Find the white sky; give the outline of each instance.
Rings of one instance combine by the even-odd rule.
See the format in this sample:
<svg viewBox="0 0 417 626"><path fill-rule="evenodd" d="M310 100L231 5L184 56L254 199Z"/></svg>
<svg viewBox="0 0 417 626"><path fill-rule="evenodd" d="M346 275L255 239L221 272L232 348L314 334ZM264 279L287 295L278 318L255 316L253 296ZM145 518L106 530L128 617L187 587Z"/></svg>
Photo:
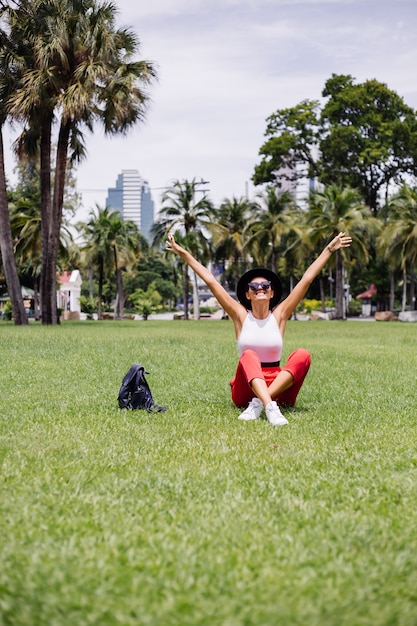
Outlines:
<svg viewBox="0 0 417 626"><path fill-rule="evenodd" d="M208 181L209 196L217 205L225 198L253 195L255 191L250 181L264 137L267 117L278 109L293 106L305 99L319 99L325 82L333 74L350 74L359 82L375 78L397 92L412 108L417 108L417 0L113 0L119 10L119 25L132 27L141 41L140 57L151 61L158 67L159 81L150 88L151 101L146 122L139 125L124 138L104 138L99 128L87 138L88 158L78 168L76 176L84 204L76 219L83 219L96 204L104 206L108 187L114 186L118 174L124 169L138 169L143 178L149 182L157 210L162 190L174 181L194 178ZM8 173L14 168L10 159Z"/></svg>

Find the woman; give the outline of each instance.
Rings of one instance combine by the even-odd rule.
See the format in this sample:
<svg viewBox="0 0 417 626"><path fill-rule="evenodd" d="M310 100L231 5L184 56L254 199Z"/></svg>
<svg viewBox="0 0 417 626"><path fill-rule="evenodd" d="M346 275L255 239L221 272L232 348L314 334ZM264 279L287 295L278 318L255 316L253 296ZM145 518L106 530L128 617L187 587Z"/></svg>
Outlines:
<svg viewBox="0 0 417 626"><path fill-rule="evenodd" d="M281 302L282 287L278 275L265 268L251 269L240 278L237 288L238 301L231 297L213 275L187 251L176 243L173 235L168 235L167 249L179 255L206 284L234 324L239 354L239 360L235 376L230 382L233 402L239 407L247 407L240 415L238 419L246 421L259 419L264 408L268 421L275 426L281 426L289 423L280 411L279 405L293 406L300 389L310 366L310 355L305 349L298 349L290 355L284 367L279 366L286 324L295 309L305 295L312 282L324 267L334 251L350 246L352 239L341 231L321 253L306 271L291 293Z"/></svg>

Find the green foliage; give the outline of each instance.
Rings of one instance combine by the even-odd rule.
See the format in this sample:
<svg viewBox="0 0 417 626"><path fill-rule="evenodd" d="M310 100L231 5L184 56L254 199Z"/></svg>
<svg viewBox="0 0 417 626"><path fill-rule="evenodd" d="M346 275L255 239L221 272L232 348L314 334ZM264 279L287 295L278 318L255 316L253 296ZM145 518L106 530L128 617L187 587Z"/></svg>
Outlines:
<svg viewBox="0 0 417 626"><path fill-rule="evenodd" d="M321 312L322 304L321 300L311 299L304 299L297 308L297 310L305 312L310 314L314 310ZM333 308L335 303L331 301L326 299L325 304L326 308Z"/></svg>
<svg viewBox="0 0 417 626"><path fill-rule="evenodd" d="M353 298L349 301L348 310L348 316L353 317L358 316L361 314L362 310L362 302Z"/></svg>
<svg viewBox="0 0 417 626"><path fill-rule="evenodd" d="M4 303L4 306L2 312L2 316L3 320L7 321L11 321L13 312L12 305L10 299Z"/></svg>
<svg viewBox="0 0 417 626"><path fill-rule="evenodd" d="M130 300L142 316L146 321L151 313L156 312L162 301L162 297L155 287L155 282L151 282L146 291L142 289L138 289L130 296Z"/></svg>
<svg viewBox="0 0 417 626"><path fill-rule="evenodd" d="M0 505L0 623L5 626L163 625L168 626L306 626L413 626L416 614L417 533L414 512L417 507L417 445L415 375L417 369L416 324L343 322L288 322L284 360L295 347L304 346L312 353L312 366L294 409L285 411L291 425L273 429L264 419L249 424L237 421L239 410L232 406L228 382L236 367L236 347L231 322L119 322L65 322L53 328L35 324L21 330L9 322L2 324L2 392L0 396L0 450L2 482ZM123 412L117 408L117 393L124 373L139 359L150 372L147 378L157 402L168 407L167 413Z"/></svg>
<svg viewBox="0 0 417 626"><path fill-rule="evenodd" d="M87 314L87 319L92 319L93 314L97 312L98 303L98 299L96 297L86 296L79 296L79 300L81 308L81 311Z"/></svg>
<svg viewBox="0 0 417 626"><path fill-rule="evenodd" d="M282 186L281 180L295 181L303 175L297 166L299 162L308 164L309 176L313 177L316 173L316 167L312 147L318 142L319 134L319 101L305 100L294 107L278 110L267 119L267 128L265 133L268 138L261 148L259 153L262 157L260 164L255 167L253 181L255 185L272 182L280 187ZM277 180L277 173L281 170L280 175Z"/></svg>
<svg viewBox="0 0 417 626"><path fill-rule="evenodd" d="M149 99L148 88L157 74L152 62L138 59L139 41L131 29L116 27L117 9L112 3L102 6L89 0L74 3L54 0L44 3L28 0L9 7L2 4L2 18L0 75L1 121L18 121L22 131L16 142L18 154L39 158L42 152L41 193L42 266L40 290L42 294L42 324L57 324L55 284L58 246L64 205L67 163L80 161L86 154L84 132L93 130L95 123L101 122L106 134L125 134L135 123L144 119ZM51 142L53 137L57 137L54 181L51 189L52 173ZM118 306L123 300L120 296L116 301ZM118 277L119 296L122 295Z"/></svg>
<svg viewBox="0 0 417 626"><path fill-rule="evenodd" d="M266 134L268 138L260 150L262 160L255 168L253 179L255 184L269 183L280 184L281 179L295 179L301 175L316 176L325 186L334 184L359 190L366 204L376 212L380 207L391 182L399 183L417 175L417 165L414 157L417 138L417 112L405 104L403 98L384 84L372 79L356 85L352 76L334 75L326 81L322 96L328 98L320 112L318 101L304 101L292 108L279 110L268 118ZM304 172L300 170L299 164L304 164Z"/></svg>
<svg viewBox="0 0 417 626"><path fill-rule="evenodd" d="M336 182L342 185L348 185L361 191L366 203L376 211L380 203L379 193L383 189L387 189L390 181L398 182L417 175L417 169L413 155L417 136L417 112L405 104L403 98L383 84L375 80L368 80L360 84L355 84L351 76L341 76L333 75L326 83L323 95L330 98L322 110L322 124L330 130L320 144L321 156L323 166L320 180L325 184Z"/></svg>

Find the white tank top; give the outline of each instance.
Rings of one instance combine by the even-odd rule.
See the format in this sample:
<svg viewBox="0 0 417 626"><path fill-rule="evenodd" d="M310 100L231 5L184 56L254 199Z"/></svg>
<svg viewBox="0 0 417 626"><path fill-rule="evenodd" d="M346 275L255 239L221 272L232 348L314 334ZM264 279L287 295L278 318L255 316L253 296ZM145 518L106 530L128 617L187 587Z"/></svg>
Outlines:
<svg viewBox="0 0 417 626"><path fill-rule="evenodd" d="M245 319L242 328L237 344L239 356L247 349L253 349L258 355L261 362L275 362L280 360L282 351L283 340L276 320L271 311L266 319L261 320L254 318L252 312L248 310L248 314Z"/></svg>

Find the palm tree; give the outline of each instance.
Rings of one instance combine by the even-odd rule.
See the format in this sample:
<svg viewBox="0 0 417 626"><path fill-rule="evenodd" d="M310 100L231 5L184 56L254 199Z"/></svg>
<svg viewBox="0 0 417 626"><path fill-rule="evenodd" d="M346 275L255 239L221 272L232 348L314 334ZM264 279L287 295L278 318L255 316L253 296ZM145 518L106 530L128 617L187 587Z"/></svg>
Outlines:
<svg viewBox="0 0 417 626"><path fill-rule="evenodd" d="M89 275L92 275L94 265L97 265L98 277L98 320L102 319L103 288L105 276L105 269L109 263L110 250L107 245L106 236L109 226L112 211L108 208L101 208L97 204L95 209L91 209L89 215L89 219L87 223L79 223L75 226L81 234L84 242L81 247L81 249L88 261L89 266L91 270Z"/></svg>
<svg viewBox="0 0 417 626"><path fill-rule="evenodd" d="M123 220L118 212L108 207L101 208L97 205L90 211L88 223L78 223L77 228L82 235L85 242L82 249L91 267L96 266L98 271L98 319L102 319L103 288L105 276L110 274L110 269L114 270L116 278L116 302L114 314L115 319L123 318L123 313L125 298L123 283L122 270L137 261L140 249L140 236L137 226L132 222Z"/></svg>
<svg viewBox="0 0 417 626"><path fill-rule="evenodd" d="M134 263L138 260L140 252L139 235L139 231L135 223L131 221L123 221L120 215L114 215L110 223L109 242L112 246L117 288L114 315L114 319L122 319L124 311L125 295L124 291L122 270L131 268Z"/></svg>
<svg viewBox="0 0 417 626"><path fill-rule="evenodd" d="M16 202L10 202L10 219L14 243L15 257L21 272L29 274L33 281L34 286L35 318L40 319L39 279L41 272L42 247L41 242L41 221L40 208L37 196L29 194L27 189L27 195L23 196L17 192L11 195L17 196ZM58 263L62 262L67 258L69 249L72 243L72 234L65 218L62 223L59 245L59 256Z"/></svg>
<svg viewBox="0 0 417 626"><path fill-rule="evenodd" d="M316 245L324 245L340 231L346 231L353 239L353 248L359 262L367 262L369 246L369 236L376 231L378 224L377 218L372 218L371 210L363 204L360 194L355 190L348 188L342 188L334 184L321 191L314 192L310 198L310 208L307 217L307 223L310 228L310 235L312 242ZM336 319L346 319L346 310L344 292L345 277L344 258L344 252L338 250L335 255L336 307Z"/></svg>
<svg viewBox="0 0 417 626"><path fill-rule="evenodd" d="M159 218L152 230L154 237L154 245L159 243L165 239L169 232L177 230L185 236L184 244L196 246L195 237L192 233L197 234L200 245L207 247L207 239L202 229L207 228L214 211L213 206L207 197L205 191L198 188L202 184L195 179L175 182L162 196L162 207L159 213ZM184 319L188 319L188 269L184 268L183 276ZM194 307L195 317L198 317L198 296L194 288ZM198 192L203 194L198 200L197 196ZM197 279L194 274L194 286Z"/></svg>
<svg viewBox="0 0 417 626"><path fill-rule="evenodd" d="M12 234L6 189L6 184L3 137L3 127L7 118L7 102L13 87L13 82L10 75L7 50L11 43L7 33L0 29L0 253L13 313L13 320L16 325L28 325L28 319L23 302L20 283L14 255ZM5 10L2 4L0 12L1 18Z"/></svg>
<svg viewBox="0 0 417 626"><path fill-rule="evenodd" d="M27 325L28 321L22 298L21 289L13 249L13 243L6 191L6 183L4 163L3 137L0 127L0 253L10 299L12 307L14 324L19 325Z"/></svg>
<svg viewBox="0 0 417 626"><path fill-rule="evenodd" d="M416 307L415 288L415 268L417 252L417 188L404 184L396 194L391 197L388 203L388 216L386 224L378 240L379 248L383 251L391 266L401 266L403 273L403 287L402 308L404 312L406 305L407 281L407 264L409 268L410 288L410 308L414 311Z"/></svg>
<svg viewBox="0 0 417 626"><path fill-rule="evenodd" d="M41 272L42 251L39 170L37 162L32 160L22 159L18 165L18 185L9 192L9 205L10 219L14 244L14 250L19 269L23 273L30 275L34 284L35 318L40 319L39 283ZM59 262L65 262L70 246L74 243L67 218L68 213L75 213L74 200L76 195L72 194L66 198L66 210L63 216L59 244ZM68 176L71 177L71 169L68 169Z"/></svg>
<svg viewBox="0 0 417 626"><path fill-rule="evenodd" d="M277 263L277 269L279 274L283 276L289 276L289 291L292 291L297 280L297 276L301 277L308 263L308 259L313 251L313 246L308 234L308 230L306 226L306 213L298 207L289 210L286 220L288 231L282 238L282 246L283 252ZM325 311L325 301L324 294L322 294L322 310ZM298 317L295 310L293 316L295 320ZM322 280L320 285L322 293Z"/></svg>
<svg viewBox="0 0 417 626"><path fill-rule="evenodd" d="M143 87L149 85L156 74L151 63L144 61L131 61L138 51L138 40L128 29L117 29L115 25L116 7L111 3L99 5L93 0L50 0L46 3L41 0L21 0L17 9L10 10L9 21L11 38L18 43L15 57L15 88L9 100L9 113L26 126L18 142L21 152L31 154L39 152L41 167L42 246L42 323L49 324L57 322L55 288L59 234L61 223L66 169L69 155L72 160L78 160L85 156L83 129L92 130L95 122L100 120L107 134L126 133L131 126L144 118L148 97ZM51 193L51 139L54 126L58 127L54 185Z"/></svg>
<svg viewBox="0 0 417 626"><path fill-rule="evenodd" d="M256 201L253 206L253 212L252 217L247 227L248 235L246 242L246 246L250 251L258 264L262 264L270 267L273 271L277 271L277 266L278 252L280 248L283 236L291 230L291 225L292 221L290 217L296 206L292 195L288 192L281 192L273 187L269 187L266 192L258 194Z"/></svg>
<svg viewBox="0 0 417 626"><path fill-rule="evenodd" d="M245 229L250 218L252 204L248 199L243 197L239 198L234 197L231 199L225 199L221 204L216 214L216 220L209 224L208 228L212 235L213 255L219 261L227 262L231 264L233 269L233 283L235 291L241 272L241 262L243 262L245 242L244 235Z"/></svg>

